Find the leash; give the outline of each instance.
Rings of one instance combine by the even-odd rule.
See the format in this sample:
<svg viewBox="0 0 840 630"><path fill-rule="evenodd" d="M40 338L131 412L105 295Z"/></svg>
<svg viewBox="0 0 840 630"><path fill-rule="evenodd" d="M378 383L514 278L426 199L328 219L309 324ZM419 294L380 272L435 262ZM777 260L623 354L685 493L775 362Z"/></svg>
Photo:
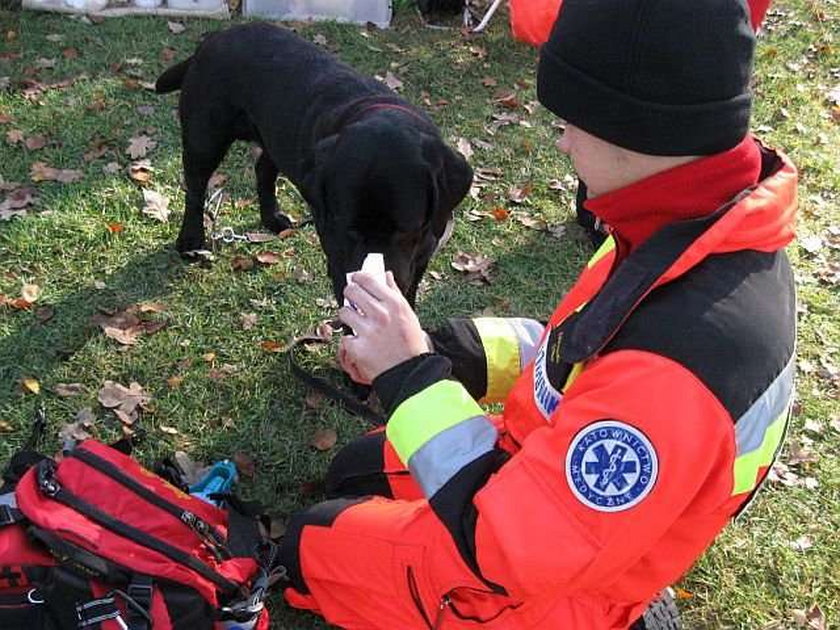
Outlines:
<svg viewBox="0 0 840 630"><path fill-rule="evenodd" d="M305 384L341 406L347 412L362 418L374 425L379 426L384 425L386 420L382 415L374 410L355 395L336 386L323 377L316 376L302 367L295 357L297 349L308 345L325 344L330 343L331 339L316 335L305 335L295 339L285 353L288 357L291 370L295 377ZM328 324L333 333L342 330L337 321L333 321Z"/></svg>

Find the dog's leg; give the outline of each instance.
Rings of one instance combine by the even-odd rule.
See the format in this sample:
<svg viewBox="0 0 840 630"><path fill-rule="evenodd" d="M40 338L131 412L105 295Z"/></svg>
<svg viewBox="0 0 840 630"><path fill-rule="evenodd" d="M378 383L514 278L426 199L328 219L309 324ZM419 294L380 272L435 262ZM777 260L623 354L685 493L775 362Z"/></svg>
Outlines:
<svg viewBox="0 0 840 630"><path fill-rule="evenodd" d="M271 231L277 233L292 227L292 223L288 217L280 212L276 197L275 185L279 170L264 149L255 165L255 170L262 226Z"/></svg>
<svg viewBox="0 0 840 630"><path fill-rule="evenodd" d="M183 163L186 192L185 212L180 232L176 242L176 249L182 253L205 249L206 245L204 226L204 207L206 191L209 179L222 160L232 141L228 138L214 137L206 133L200 138L201 127L196 125L195 139L186 129L183 134Z"/></svg>

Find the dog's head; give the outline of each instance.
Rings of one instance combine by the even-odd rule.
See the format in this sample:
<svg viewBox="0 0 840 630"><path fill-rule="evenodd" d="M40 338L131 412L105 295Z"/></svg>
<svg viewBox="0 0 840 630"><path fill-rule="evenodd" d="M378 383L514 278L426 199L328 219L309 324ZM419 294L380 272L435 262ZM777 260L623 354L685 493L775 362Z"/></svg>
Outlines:
<svg viewBox="0 0 840 630"><path fill-rule="evenodd" d="M417 126L396 124L384 117L371 116L348 126L319 142L304 175L302 193L312 208L317 231L327 258L328 269L336 296L340 302L348 273L359 269L367 253L380 252L384 254L386 268L394 273L396 282L410 303L414 303L420 279L452 220L453 210L470 189L472 170L464 159L443 143L439 136Z"/></svg>

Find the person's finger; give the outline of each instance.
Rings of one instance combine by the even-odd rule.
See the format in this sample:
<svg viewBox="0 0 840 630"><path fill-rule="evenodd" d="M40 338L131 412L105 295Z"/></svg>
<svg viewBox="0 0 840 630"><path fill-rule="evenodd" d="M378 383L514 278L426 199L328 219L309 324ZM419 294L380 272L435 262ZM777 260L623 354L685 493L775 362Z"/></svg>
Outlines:
<svg viewBox="0 0 840 630"><path fill-rule="evenodd" d="M396 291L401 291L396 283L396 282L392 271L386 271L386 283L388 287Z"/></svg>
<svg viewBox="0 0 840 630"><path fill-rule="evenodd" d="M387 320L388 314L386 307L378 300L361 287L352 283L345 287L344 295L347 300L356 307L360 309L365 317L369 318L381 324Z"/></svg>
<svg viewBox="0 0 840 630"><path fill-rule="evenodd" d="M363 289L371 295L376 300L381 301L386 293L388 292L387 285L372 274L365 272L354 272L350 277L350 284L355 284Z"/></svg>
<svg viewBox="0 0 840 630"><path fill-rule="evenodd" d="M360 313L351 307L345 306L338 310L338 319L343 323L349 326L357 333L361 330L363 330L372 323L369 319L367 319Z"/></svg>

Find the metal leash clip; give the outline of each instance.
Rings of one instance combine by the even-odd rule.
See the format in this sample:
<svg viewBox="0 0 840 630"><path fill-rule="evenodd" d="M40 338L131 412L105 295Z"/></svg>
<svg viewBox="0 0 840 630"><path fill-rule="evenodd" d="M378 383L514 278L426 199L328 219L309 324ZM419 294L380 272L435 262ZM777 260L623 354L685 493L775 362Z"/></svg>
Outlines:
<svg viewBox="0 0 840 630"><path fill-rule="evenodd" d="M215 241L220 240L224 243L229 244L238 241L247 241L249 240L247 236L236 233L234 229L230 227L224 227L219 231L212 234L211 238Z"/></svg>

